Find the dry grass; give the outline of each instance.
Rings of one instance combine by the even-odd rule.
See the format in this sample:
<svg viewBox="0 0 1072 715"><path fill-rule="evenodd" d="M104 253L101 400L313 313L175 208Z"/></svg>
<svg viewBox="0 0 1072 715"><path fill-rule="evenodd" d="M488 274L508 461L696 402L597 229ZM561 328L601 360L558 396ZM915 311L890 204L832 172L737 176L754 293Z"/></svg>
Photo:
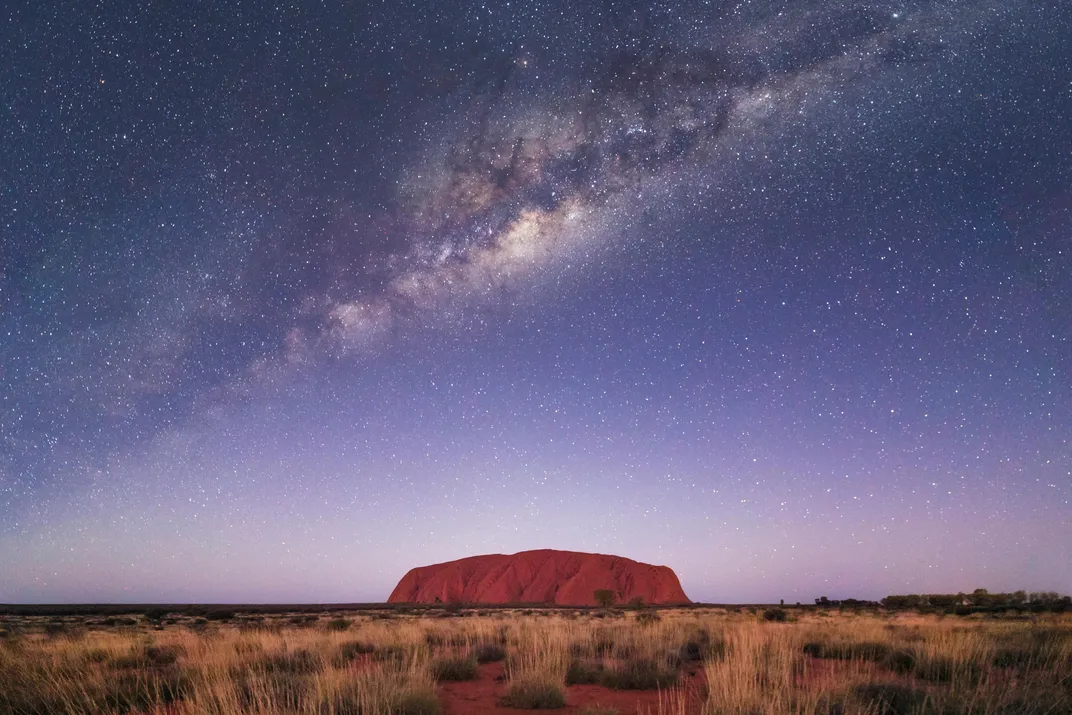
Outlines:
<svg viewBox="0 0 1072 715"><path fill-rule="evenodd" d="M562 706L570 684L599 683L616 688L659 689L652 715L961 715L1034 715L1072 713L1072 618L1047 615L1033 619L948 618L879 614L825 616L791 610L788 622L770 622L760 614L705 610L667 611L641 624L634 613L619 617L490 611L480 616L441 618L408 616L385 619L346 613L312 622L291 616L225 623L185 621L161 627L140 620L109 625L74 618L66 622L29 617L0 623L0 715L50 715L151 713L173 715L292 715L433 715L441 710L436 695L436 680L476 677L477 663L506 658L503 703L530 708ZM704 685L687 677L689 672L702 673ZM344 614L350 623L344 630L337 622Z"/></svg>

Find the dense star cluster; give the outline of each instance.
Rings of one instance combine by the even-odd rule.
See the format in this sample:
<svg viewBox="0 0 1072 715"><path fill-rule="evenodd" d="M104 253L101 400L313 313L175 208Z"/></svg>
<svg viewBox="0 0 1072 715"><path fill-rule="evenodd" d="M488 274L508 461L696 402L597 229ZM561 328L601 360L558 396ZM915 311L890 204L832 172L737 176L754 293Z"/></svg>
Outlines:
<svg viewBox="0 0 1072 715"><path fill-rule="evenodd" d="M0 61L0 601L381 601L409 567L480 554L551 548L618 554L674 568L693 600L806 602L817 596L875 598L897 592L1069 590L1072 582L1072 5L1009 1L600 3L327 2L116 6L59 2L5 8Z"/></svg>

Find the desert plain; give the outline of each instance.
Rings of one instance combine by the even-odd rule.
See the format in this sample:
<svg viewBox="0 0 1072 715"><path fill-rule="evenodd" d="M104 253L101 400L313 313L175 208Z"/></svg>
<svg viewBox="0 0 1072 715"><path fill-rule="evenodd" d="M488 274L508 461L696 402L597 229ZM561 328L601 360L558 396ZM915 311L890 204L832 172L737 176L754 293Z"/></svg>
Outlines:
<svg viewBox="0 0 1072 715"><path fill-rule="evenodd" d="M738 715L767 714L861 715L1058 714L1072 712L1072 618L1063 613L977 613L962 616L867 608L775 607L492 608L455 606L372 607L314 612L151 608L132 613L56 615L13 611L0 616L0 715L73 715L77 713L168 715L485 715L543 709L574 715Z"/></svg>

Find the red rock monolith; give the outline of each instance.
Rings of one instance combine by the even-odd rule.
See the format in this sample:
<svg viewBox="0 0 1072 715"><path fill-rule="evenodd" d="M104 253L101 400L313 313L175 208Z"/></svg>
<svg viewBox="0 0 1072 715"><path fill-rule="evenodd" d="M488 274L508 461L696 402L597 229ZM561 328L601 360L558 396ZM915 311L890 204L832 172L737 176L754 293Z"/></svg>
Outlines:
<svg viewBox="0 0 1072 715"><path fill-rule="evenodd" d="M389 597L389 603L461 603L484 604L532 603L577 606L596 605L595 590L609 589L616 593L616 603L627 603L638 596L648 605L690 604L673 569L639 562L618 556L545 549L522 552L510 555L497 554L476 556L439 564L413 568L402 578Z"/></svg>

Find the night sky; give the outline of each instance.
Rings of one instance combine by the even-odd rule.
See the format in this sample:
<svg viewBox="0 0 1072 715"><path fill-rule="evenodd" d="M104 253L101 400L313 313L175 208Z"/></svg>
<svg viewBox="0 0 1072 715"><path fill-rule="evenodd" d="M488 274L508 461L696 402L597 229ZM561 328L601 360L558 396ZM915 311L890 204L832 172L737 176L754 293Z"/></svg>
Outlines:
<svg viewBox="0 0 1072 715"><path fill-rule="evenodd" d="M614 554L673 567L691 599L715 602L768 602L975 589L1072 591L1072 1L748 2L323 2L12 2L0 16L0 602L381 602L409 567L473 555L549 547Z"/></svg>

